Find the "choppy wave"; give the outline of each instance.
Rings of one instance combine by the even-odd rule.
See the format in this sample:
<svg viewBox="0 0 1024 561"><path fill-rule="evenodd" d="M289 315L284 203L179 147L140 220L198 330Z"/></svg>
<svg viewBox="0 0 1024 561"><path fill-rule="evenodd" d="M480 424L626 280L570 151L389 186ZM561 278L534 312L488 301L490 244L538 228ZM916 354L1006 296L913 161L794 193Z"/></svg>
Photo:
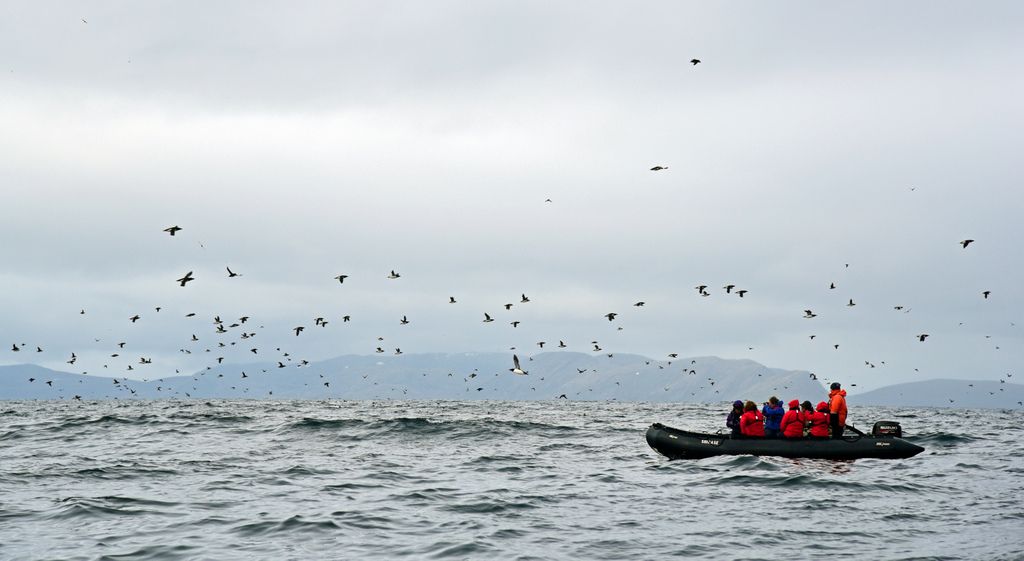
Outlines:
<svg viewBox="0 0 1024 561"><path fill-rule="evenodd" d="M841 462L739 456L670 462L648 449L642 434L652 421L698 430L715 431L722 419L719 407L614 403L267 402L75 403L54 409L39 403L8 403L0 415L0 559L306 559L339 558L648 559L670 557L717 559L771 547L821 556L869 550L876 559L1022 558L1024 541L1017 537L1024 511L1018 498L1024 448L1017 438L1021 413L978 413L967 419L927 410L858 410L858 418L900 418L908 439L928 449L909 461L864 460ZM835 512L842 512L843 527L835 525ZM754 516L736 516L749 507Z"/></svg>

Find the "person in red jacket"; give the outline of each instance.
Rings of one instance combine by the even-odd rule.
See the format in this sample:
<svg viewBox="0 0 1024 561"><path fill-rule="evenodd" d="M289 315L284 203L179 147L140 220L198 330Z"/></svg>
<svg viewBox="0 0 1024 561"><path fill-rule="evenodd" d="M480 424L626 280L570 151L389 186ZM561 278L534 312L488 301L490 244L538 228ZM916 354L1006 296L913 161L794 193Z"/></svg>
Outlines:
<svg viewBox="0 0 1024 561"><path fill-rule="evenodd" d="M800 403L798 399L793 399L788 403L789 409L784 415L780 424L780 430L783 438L799 438L803 437L804 421L804 417L800 411Z"/></svg>
<svg viewBox="0 0 1024 561"><path fill-rule="evenodd" d="M841 438L845 427L845 421L847 416L846 391L841 389L841 385L837 382L833 382L830 387L829 402L830 425L833 438Z"/></svg>
<svg viewBox="0 0 1024 561"><path fill-rule="evenodd" d="M740 419L741 434L748 437L764 437L764 418L753 401L746 401L744 408L744 412Z"/></svg>
<svg viewBox="0 0 1024 561"><path fill-rule="evenodd" d="M819 438L827 438L829 435L829 427L828 404L823 401L818 404L816 408L812 406L811 402L805 401L802 405L802 413L809 426L809 436Z"/></svg>

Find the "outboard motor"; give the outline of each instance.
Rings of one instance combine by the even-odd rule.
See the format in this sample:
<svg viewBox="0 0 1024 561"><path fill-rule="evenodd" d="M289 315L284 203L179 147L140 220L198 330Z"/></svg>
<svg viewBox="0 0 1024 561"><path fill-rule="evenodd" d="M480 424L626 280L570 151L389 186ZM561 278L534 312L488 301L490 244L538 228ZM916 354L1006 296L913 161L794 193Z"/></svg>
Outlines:
<svg viewBox="0 0 1024 561"><path fill-rule="evenodd" d="M872 436L879 437L885 437L885 436L902 438L902 430L899 422L891 421L880 421L873 424Z"/></svg>

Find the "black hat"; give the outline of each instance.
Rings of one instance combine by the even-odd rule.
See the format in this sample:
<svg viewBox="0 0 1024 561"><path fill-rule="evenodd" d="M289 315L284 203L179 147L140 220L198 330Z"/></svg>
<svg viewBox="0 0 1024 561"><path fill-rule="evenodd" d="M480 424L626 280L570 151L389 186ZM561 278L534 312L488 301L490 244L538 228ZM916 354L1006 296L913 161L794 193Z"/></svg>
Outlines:
<svg viewBox="0 0 1024 561"><path fill-rule="evenodd" d="M833 390L837 390L841 388L841 387L840 383L836 382L833 382L830 387Z"/></svg>

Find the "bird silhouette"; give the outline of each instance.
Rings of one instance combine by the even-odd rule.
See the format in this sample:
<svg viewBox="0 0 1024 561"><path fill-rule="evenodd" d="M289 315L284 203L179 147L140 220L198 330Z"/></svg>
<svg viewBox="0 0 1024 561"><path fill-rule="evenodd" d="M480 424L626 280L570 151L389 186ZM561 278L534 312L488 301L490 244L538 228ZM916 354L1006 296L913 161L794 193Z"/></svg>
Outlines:
<svg viewBox="0 0 1024 561"><path fill-rule="evenodd" d="M172 226L164 229L163 231L169 233L172 237L173 235L174 237L177 232L182 230L182 228L176 225Z"/></svg>
<svg viewBox="0 0 1024 561"><path fill-rule="evenodd" d="M526 375L529 373L523 370L520 365L520 362L517 355L513 354L513 361L514 367L509 370L515 374L520 375Z"/></svg>
<svg viewBox="0 0 1024 561"><path fill-rule="evenodd" d="M928 339L929 335L929 334L924 333L922 334L917 335L917 337L920 342L924 342L927 337Z"/></svg>
<svg viewBox="0 0 1024 561"><path fill-rule="evenodd" d="M492 322L494 321L488 313L484 313L485 318L482 321L486 323L488 322Z"/></svg>
<svg viewBox="0 0 1024 561"><path fill-rule="evenodd" d="M698 59L695 58L690 60L690 63L694 66L701 63L702 61L699 59Z"/></svg>
<svg viewBox="0 0 1024 561"><path fill-rule="evenodd" d="M663 166L657 165L651 168L650 167L650 171L658 171L667 170L668 168L667 166Z"/></svg>
<svg viewBox="0 0 1024 561"><path fill-rule="evenodd" d="M966 239L959 242L962 247L962 248L966 249L968 245L974 242L976 240L970 239Z"/></svg>
<svg viewBox="0 0 1024 561"><path fill-rule="evenodd" d="M228 274L229 278L233 278L235 277L242 276L241 274L235 273L228 267L226 267Z"/></svg>
<svg viewBox="0 0 1024 561"><path fill-rule="evenodd" d="M607 321L612 321L616 318L618 314L616 313L607 313L609 314L605 314L605 317L609 320Z"/></svg>
<svg viewBox="0 0 1024 561"><path fill-rule="evenodd" d="M347 275L341 274L333 278L337 280L338 280L340 284L343 284L345 279L350 275Z"/></svg>
<svg viewBox="0 0 1024 561"><path fill-rule="evenodd" d="M397 273L393 270L391 270L390 274L386 277L389 279L395 279L400 278L401 275Z"/></svg>
<svg viewBox="0 0 1024 561"><path fill-rule="evenodd" d="M181 287L185 287L188 282L195 280L193 276L192 277L193 272L189 271L182 277L176 280L176 282L179 282Z"/></svg>
<svg viewBox="0 0 1024 561"><path fill-rule="evenodd" d="M988 298L991 293L991 291L987 290L982 292L983 296L984 299L988 299Z"/></svg>

